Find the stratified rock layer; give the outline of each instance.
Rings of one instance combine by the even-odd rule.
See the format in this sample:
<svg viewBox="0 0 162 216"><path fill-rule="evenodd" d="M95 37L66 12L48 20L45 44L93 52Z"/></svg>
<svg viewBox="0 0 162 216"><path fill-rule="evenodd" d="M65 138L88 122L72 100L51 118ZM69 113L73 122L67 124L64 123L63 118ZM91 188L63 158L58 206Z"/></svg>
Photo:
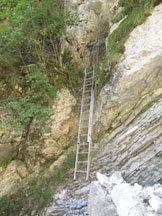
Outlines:
<svg viewBox="0 0 162 216"><path fill-rule="evenodd" d="M115 74L110 83L103 88L99 98L95 114L95 134L97 139L101 140L99 148L102 152L95 157L94 170L99 169L106 171L118 170L122 170L127 180L133 182L138 182L142 184L150 184L161 180L162 176L162 102L162 60L162 4L161 4L155 8L152 14L145 23L134 29L125 45L126 50L121 61L118 65Z"/></svg>

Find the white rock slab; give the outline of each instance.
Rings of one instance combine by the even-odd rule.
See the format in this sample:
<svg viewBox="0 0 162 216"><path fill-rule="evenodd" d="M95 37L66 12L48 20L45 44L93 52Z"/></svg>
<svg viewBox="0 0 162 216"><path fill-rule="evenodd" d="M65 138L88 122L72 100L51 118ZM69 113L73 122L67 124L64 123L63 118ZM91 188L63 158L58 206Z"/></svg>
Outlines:
<svg viewBox="0 0 162 216"><path fill-rule="evenodd" d="M75 190L75 194L79 195L88 194L89 193L90 185L87 186L82 188L76 191Z"/></svg>
<svg viewBox="0 0 162 216"><path fill-rule="evenodd" d="M135 182L133 189L135 192L137 196L141 196L142 190L142 186L136 183Z"/></svg>
<svg viewBox="0 0 162 216"><path fill-rule="evenodd" d="M99 182L102 186L107 187L109 186L109 178L106 176L98 172L97 173L96 175Z"/></svg>
<svg viewBox="0 0 162 216"><path fill-rule="evenodd" d="M111 196L113 201L117 208L117 213L118 211L119 216L145 216L147 215L146 210L144 206L144 205L141 200L135 193L130 185L126 183L122 183L114 187L112 191L111 192Z"/></svg>
<svg viewBox="0 0 162 216"><path fill-rule="evenodd" d="M98 181L95 181L90 184L90 190L88 198L88 215L91 216L118 216L115 206L112 201L111 199L106 193L103 189Z"/></svg>
<svg viewBox="0 0 162 216"><path fill-rule="evenodd" d="M161 199L162 197L162 187L160 187L154 190L154 194L160 197Z"/></svg>
<svg viewBox="0 0 162 216"><path fill-rule="evenodd" d="M120 171L115 171L117 172L114 172L110 178L109 182L110 186L111 186L123 183L124 181L123 177L122 176Z"/></svg>
<svg viewBox="0 0 162 216"><path fill-rule="evenodd" d="M154 195L153 195L151 199L149 201L150 204L152 208L153 208L155 212L162 214L162 198L161 200L158 196Z"/></svg>

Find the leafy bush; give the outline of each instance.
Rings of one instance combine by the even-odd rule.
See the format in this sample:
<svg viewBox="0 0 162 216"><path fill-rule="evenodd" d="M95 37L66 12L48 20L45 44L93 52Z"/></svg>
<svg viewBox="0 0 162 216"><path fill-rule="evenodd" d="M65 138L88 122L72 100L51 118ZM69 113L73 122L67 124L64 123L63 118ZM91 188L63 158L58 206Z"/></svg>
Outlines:
<svg viewBox="0 0 162 216"><path fill-rule="evenodd" d="M24 85L23 89L25 90L24 96L19 98L15 98L15 100L12 98L8 98L6 104L6 108L9 112L10 114L7 119L5 123L10 124L8 125L13 125L15 129L19 130L21 129L25 129L25 127L29 125L33 118L37 119L39 120L44 118L48 119L50 115L50 108L48 108L48 102L51 97L53 97L54 98L56 94L56 90L54 86L50 84L49 79L47 75L43 69L43 67L41 71L41 67L39 64L38 66L34 65L28 65L28 67L25 67L25 75L23 85Z"/></svg>
<svg viewBox="0 0 162 216"><path fill-rule="evenodd" d="M2 168L6 168L11 162L12 161L12 157L9 157L7 161L3 162L1 165Z"/></svg>
<svg viewBox="0 0 162 216"><path fill-rule="evenodd" d="M12 10L12 8L16 7L17 3L18 5L19 0L1 0L0 3L0 20L2 20L8 17L10 13Z"/></svg>
<svg viewBox="0 0 162 216"><path fill-rule="evenodd" d="M44 0L40 1L36 0L28 1L30 0L2 0L0 3L1 8L0 13L1 19L6 19L0 26L0 78L1 82L0 85L1 89L0 94L0 108L6 110L8 113L8 118L5 123L9 124L16 129L22 129L27 128L33 118L45 120L49 118L50 110L48 104L49 99L55 97L57 90L65 85L73 90L79 82L80 76L77 77L73 66L70 62L70 58L65 62L63 67L60 60L61 58L61 38L64 31L64 8L63 1L57 0Z"/></svg>

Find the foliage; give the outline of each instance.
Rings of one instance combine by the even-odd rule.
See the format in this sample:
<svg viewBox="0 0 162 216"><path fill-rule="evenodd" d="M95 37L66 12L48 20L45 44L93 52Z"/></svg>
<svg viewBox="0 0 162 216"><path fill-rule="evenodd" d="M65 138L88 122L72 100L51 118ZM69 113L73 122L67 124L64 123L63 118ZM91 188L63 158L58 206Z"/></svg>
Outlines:
<svg viewBox="0 0 162 216"><path fill-rule="evenodd" d="M76 73L72 63L65 61L63 66L61 60L61 38L64 31L64 10L63 1L57 0L44 0L40 1L36 0L21 0L17 1L13 0L2 0L0 3L0 17L5 21L0 24L0 87L0 108L7 111L8 115L8 119L4 123L9 124L16 129L22 130L28 126L33 118L47 120L50 114L50 110L48 107L48 102L50 98L54 98L58 89L64 86L69 87L74 93L74 89L79 82L79 78L83 75L75 76L81 72Z"/></svg>
<svg viewBox="0 0 162 216"><path fill-rule="evenodd" d="M100 87L102 87L110 78L113 72L113 70L118 61L123 53L125 49L124 45L129 36L130 32L137 26L143 23L150 14L153 8L156 4L161 3L157 0L120 0L118 5L124 7L122 11L113 18L113 22L117 22L125 16L127 16L120 24L118 28L109 35L108 40L108 47L106 56L102 63L101 63L99 67L100 81Z"/></svg>
<svg viewBox="0 0 162 216"><path fill-rule="evenodd" d="M51 97L55 97L56 91L55 87L50 84L49 79L47 75L42 68L40 72L41 67L40 65L36 66L37 65L27 65L29 66L25 68L24 74L25 72L24 84L23 82L25 93L23 97L17 98L14 101L12 98L8 98L5 108L9 111L9 115L5 123L13 125L15 129L19 130L23 128L24 130L26 126L30 124L31 120L34 118L38 120L45 118L48 119L51 109L46 106L48 102Z"/></svg>
<svg viewBox="0 0 162 216"><path fill-rule="evenodd" d="M12 159L12 157L9 157L7 161L3 162L1 165L2 168L7 168L7 166L11 163Z"/></svg>
<svg viewBox="0 0 162 216"><path fill-rule="evenodd" d="M79 17L78 13L73 10L74 11L69 11L66 16L67 25L77 25L79 21Z"/></svg>
<svg viewBox="0 0 162 216"><path fill-rule="evenodd" d="M10 13L12 10L12 8L16 7L17 3L18 5L19 0L1 0L0 3L0 21L3 20L8 17Z"/></svg>
<svg viewBox="0 0 162 216"><path fill-rule="evenodd" d="M18 190L18 191L11 195L6 195L0 198L0 215L3 216L8 216L19 215L22 210L24 215L31 215L32 210L34 210L38 213L42 209L48 205L52 200L52 196L57 186L68 178L70 177L69 171L74 165L74 160L75 156L74 153L70 153L67 158L60 168L55 171L54 174L49 177L45 178L43 177L40 179L35 179L30 181L27 186Z"/></svg>

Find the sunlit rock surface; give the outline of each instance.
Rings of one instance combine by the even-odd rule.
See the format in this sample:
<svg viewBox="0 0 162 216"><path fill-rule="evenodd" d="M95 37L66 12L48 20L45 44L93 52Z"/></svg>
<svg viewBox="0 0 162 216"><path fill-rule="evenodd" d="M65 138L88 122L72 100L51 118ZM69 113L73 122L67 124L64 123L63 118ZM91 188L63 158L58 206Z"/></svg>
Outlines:
<svg viewBox="0 0 162 216"><path fill-rule="evenodd" d="M39 125L37 122L32 124L29 132L25 146L25 160L29 168L34 171L38 169L43 164L48 161L52 160L56 160L64 151L64 150L71 146L72 143L75 139L77 132L77 128L78 120L77 116L73 112L73 106L76 105L76 99L71 94L68 89L62 89L58 94L56 99L52 107L53 109L53 114L51 117L52 120L50 125L51 129L50 133L43 132L39 129Z"/></svg>
<svg viewBox="0 0 162 216"><path fill-rule="evenodd" d="M127 180L133 182L137 181L142 184L150 184L161 180L162 176L162 98L162 41L162 3L153 10L152 15L148 17L145 23L134 29L125 45L126 49L121 61L118 65L115 73L110 83L103 88L98 99L95 115L95 132L96 140L99 141L98 149L100 149L100 153L95 158L93 168L96 170L100 169L104 171L122 170Z"/></svg>
<svg viewBox="0 0 162 216"><path fill-rule="evenodd" d="M104 216L110 215L117 216L160 216L162 213L162 196L161 198L162 184L156 184L150 187L143 187L136 183L133 185L126 183L122 177L120 172L114 172L112 176L108 177L103 175L104 174L97 173L97 177L98 181L93 181L90 186L88 201L88 208L89 216L99 216L97 215ZM102 179L106 180L103 185ZM157 190L159 192L157 195Z"/></svg>
<svg viewBox="0 0 162 216"><path fill-rule="evenodd" d="M19 185L21 183L22 179L26 178L29 174L29 173L26 166L22 161L18 160L14 160L8 165L6 169L0 171L0 197L8 192L10 192L13 188L15 185ZM15 191L15 188L14 189Z"/></svg>

